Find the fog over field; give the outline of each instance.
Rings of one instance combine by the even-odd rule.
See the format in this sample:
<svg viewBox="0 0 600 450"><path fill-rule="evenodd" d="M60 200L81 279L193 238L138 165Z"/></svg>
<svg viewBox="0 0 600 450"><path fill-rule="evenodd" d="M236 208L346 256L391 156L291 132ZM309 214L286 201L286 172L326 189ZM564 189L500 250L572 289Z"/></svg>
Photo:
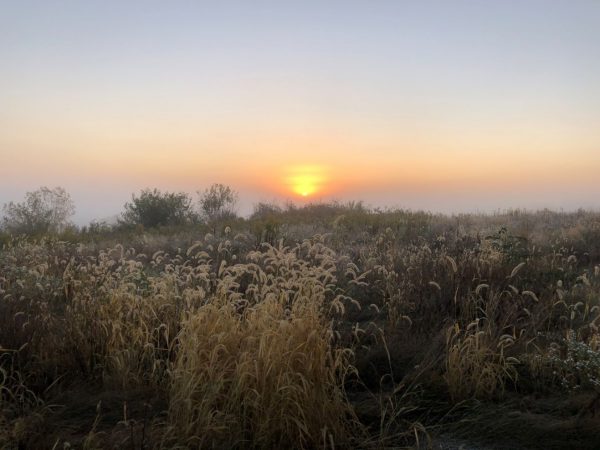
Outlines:
<svg viewBox="0 0 600 450"><path fill-rule="evenodd" d="M388 0L224 1L8 0L0 3L0 449L392 450L600 450L600 0Z"/></svg>
<svg viewBox="0 0 600 450"><path fill-rule="evenodd" d="M319 180L311 200L364 200L374 206L395 206L446 212L546 207L569 210L599 206L600 138L597 125L600 121L600 60L597 55L599 8L596 1L539 1L481 3L463 0L452 2L310 2L277 4L273 2L168 3L74 2L7 2L0 16L0 57L4 62L0 77L0 155L7 163L0 165L0 203L11 201L40 186L64 186L78 204L77 224L117 214L132 193L148 187L191 193L219 181L239 190L241 212L248 213L256 201L305 201L288 182L299 173Z"/></svg>

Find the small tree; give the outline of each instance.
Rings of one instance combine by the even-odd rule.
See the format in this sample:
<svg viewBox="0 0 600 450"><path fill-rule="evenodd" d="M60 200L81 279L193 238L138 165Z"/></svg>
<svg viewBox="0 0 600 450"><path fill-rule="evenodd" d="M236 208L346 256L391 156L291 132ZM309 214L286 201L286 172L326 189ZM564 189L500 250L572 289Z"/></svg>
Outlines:
<svg viewBox="0 0 600 450"><path fill-rule="evenodd" d="M27 193L23 202L19 203L10 202L3 207L4 214L3 223L5 229L12 233L35 234L59 232L64 231L66 227L70 225L69 219L73 216L75 209L74 203L69 195L63 188L59 187L52 189L46 187L42 187L35 191Z"/></svg>
<svg viewBox="0 0 600 450"><path fill-rule="evenodd" d="M238 194L228 186L221 184L214 184L203 192L197 192L200 196L200 207L203 218L208 222L214 222L225 219L236 217L235 211L235 207L238 198Z"/></svg>
<svg viewBox="0 0 600 450"><path fill-rule="evenodd" d="M251 220L255 220L268 219L274 216L282 214L283 210L280 206L274 203L260 202L254 205L252 216L251 214L250 218Z"/></svg>
<svg viewBox="0 0 600 450"><path fill-rule="evenodd" d="M125 204L125 211L122 215L122 222L126 224L137 224L149 228L168 225L180 225L192 218L191 204L191 200L188 194L182 192L176 193L162 192L156 189L152 190L146 189L141 191L139 196L132 195L132 201Z"/></svg>
<svg viewBox="0 0 600 450"><path fill-rule="evenodd" d="M283 210L280 206L274 203L269 203L261 202L254 205L254 210L250 218L250 225L257 239L257 243L267 242L274 246L279 235L280 227L282 223Z"/></svg>

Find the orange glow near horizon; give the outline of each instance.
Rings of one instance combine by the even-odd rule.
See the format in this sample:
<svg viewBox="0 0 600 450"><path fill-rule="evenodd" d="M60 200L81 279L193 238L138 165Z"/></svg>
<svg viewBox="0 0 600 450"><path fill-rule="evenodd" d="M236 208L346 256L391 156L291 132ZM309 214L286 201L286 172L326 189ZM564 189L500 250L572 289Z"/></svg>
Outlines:
<svg viewBox="0 0 600 450"><path fill-rule="evenodd" d="M287 174L283 183L295 194L305 198L315 195L313 194L323 193L327 179L324 167L313 165L302 165L293 167L287 170Z"/></svg>

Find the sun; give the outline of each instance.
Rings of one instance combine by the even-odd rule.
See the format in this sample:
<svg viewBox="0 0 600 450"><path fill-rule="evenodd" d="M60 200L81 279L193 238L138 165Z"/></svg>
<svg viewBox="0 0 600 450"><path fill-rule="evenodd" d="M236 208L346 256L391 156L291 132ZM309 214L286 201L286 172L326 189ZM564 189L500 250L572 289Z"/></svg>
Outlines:
<svg viewBox="0 0 600 450"><path fill-rule="evenodd" d="M293 193L304 198L306 198L322 191L325 181L325 176L324 169L319 166L308 166L296 166L287 170L288 174L286 178L286 183Z"/></svg>
<svg viewBox="0 0 600 450"><path fill-rule="evenodd" d="M299 175L292 177L292 181L293 191L297 194L303 197L307 197L313 194L317 191L318 179L312 175L305 174L303 175Z"/></svg>

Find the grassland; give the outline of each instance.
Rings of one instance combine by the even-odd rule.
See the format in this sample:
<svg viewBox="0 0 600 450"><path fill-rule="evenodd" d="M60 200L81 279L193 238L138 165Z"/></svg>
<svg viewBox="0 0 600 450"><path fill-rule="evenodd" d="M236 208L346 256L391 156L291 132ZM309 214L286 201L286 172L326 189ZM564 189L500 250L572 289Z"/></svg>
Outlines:
<svg viewBox="0 0 600 450"><path fill-rule="evenodd" d="M0 265L0 448L113 448L117 449L190 448L276 449L281 448L459 448L600 449L600 215L588 212L567 213L514 211L501 214L446 216L400 211L367 211L355 205L314 205L206 226L198 225L158 229L104 229L33 238L3 236Z"/></svg>

